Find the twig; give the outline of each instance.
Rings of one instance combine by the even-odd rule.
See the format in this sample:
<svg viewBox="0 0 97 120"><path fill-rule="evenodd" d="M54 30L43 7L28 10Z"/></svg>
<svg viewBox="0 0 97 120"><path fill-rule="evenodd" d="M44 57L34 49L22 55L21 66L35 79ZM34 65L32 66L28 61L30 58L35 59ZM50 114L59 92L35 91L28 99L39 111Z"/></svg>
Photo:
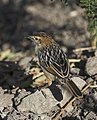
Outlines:
<svg viewBox="0 0 97 120"><path fill-rule="evenodd" d="M76 62L80 62L82 60L80 59L69 59L70 64L71 62L75 63Z"/></svg>
<svg viewBox="0 0 97 120"><path fill-rule="evenodd" d="M78 52L88 50L95 50L97 48L95 47L96 46L92 47L80 48L73 50L73 52Z"/></svg>
<svg viewBox="0 0 97 120"><path fill-rule="evenodd" d="M72 101L73 103L76 99L76 97L72 99L70 99L72 100L68 103L63 106L65 107L62 107L60 111L51 117L51 120L59 120L59 118L67 107L71 104L72 104Z"/></svg>

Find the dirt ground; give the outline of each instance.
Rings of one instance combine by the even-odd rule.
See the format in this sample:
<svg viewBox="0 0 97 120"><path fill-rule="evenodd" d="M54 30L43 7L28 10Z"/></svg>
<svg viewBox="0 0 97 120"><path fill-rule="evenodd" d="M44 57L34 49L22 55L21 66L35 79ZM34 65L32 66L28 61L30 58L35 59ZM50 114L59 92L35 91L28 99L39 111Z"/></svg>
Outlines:
<svg viewBox="0 0 97 120"><path fill-rule="evenodd" d="M68 6L64 4L64 1L58 0L1 0L0 3L0 120L50 120L53 115L53 120L97 120L97 90L96 86L97 78L97 51L95 47L91 46L92 39L88 30L88 21L85 17L85 10L79 7L72 3ZM63 101L67 102L71 100L71 94L69 98L65 92L63 92L62 88L55 82L50 86L46 88L38 89L37 85L38 81L37 76L39 76L39 80L42 79L46 79L38 63L37 57L35 53L35 46L29 41L25 37L39 31L45 32L49 34L59 43L62 48L66 53L70 61L71 71L71 75L73 80L79 80L79 87L87 86L91 82L93 83L91 87L84 91L82 98L76 100L67 108L62 113L59 118L56 119L56 117L60 111L61 107L60 105L64 106Z"/></svg>

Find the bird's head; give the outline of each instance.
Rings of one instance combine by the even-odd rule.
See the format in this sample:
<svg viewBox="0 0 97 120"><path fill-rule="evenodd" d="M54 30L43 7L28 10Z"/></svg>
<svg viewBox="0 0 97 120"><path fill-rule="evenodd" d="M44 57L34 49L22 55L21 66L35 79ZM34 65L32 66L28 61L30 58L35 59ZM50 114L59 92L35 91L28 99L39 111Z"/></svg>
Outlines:
<svg viewBox="0 0 97 120"><path fill-rule="evenodd" d="M33 42L37 45L41 47L43 47L49 45L53 43L55 43L55 42L52 37L47 34L44 32L39 32L31 36L28 36L27 39L31 40Z"/></svg>

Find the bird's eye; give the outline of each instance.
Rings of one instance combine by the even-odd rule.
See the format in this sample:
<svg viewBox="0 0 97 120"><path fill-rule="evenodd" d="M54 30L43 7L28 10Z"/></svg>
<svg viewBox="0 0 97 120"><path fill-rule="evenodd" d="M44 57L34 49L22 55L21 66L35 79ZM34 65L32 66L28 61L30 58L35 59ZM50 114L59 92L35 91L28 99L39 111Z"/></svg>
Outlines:
<svg viewBox="0 0 97 120"><path fill-rule="evenodd" d="M38 38L35 38L35 40L38 40Z"/></svg>

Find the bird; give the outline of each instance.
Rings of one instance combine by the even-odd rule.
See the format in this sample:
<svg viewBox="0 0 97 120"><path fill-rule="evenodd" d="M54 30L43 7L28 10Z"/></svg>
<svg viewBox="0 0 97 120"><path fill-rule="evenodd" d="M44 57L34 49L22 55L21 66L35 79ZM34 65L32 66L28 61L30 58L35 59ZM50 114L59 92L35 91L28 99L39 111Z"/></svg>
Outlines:
<svg viewBox="0 0 97 120"><path fill-rule="evenodd" d="M57 80L60 84L64 85L64 82L67 86L67 90L68 88L69 90L73 96L78 97L78 96L82 96L81 90L79 89L75 83L71 80L70 75L70 66L67 56L60 46L59 45L54 39L53 37L52 37L48 34L44 32L36 32L35 34L31 35L30 35L26 38L28 39L35 43L37 50L37 54L39 61L40 66L49 82L49 85L53 84L52 83L52 81Z"/></svg>

